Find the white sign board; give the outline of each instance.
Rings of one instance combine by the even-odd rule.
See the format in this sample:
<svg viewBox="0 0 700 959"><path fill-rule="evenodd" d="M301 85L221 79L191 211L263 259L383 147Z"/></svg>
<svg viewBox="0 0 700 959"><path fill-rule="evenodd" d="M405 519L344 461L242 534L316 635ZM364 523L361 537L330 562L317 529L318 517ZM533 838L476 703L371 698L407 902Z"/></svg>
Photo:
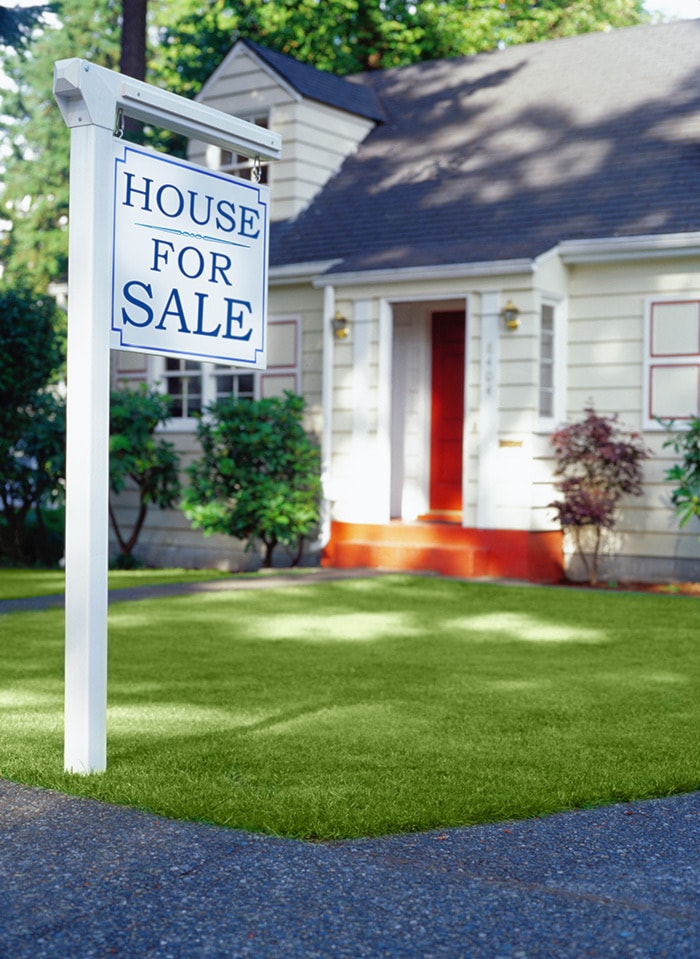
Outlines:
<svg viewBox="0 0 700 959"><path fill-rule="evenodd" d="M266 299L269 223L269 188L210 170L115 139L111 329L111 348L228 363L263 370L266 363Z"/></svg>

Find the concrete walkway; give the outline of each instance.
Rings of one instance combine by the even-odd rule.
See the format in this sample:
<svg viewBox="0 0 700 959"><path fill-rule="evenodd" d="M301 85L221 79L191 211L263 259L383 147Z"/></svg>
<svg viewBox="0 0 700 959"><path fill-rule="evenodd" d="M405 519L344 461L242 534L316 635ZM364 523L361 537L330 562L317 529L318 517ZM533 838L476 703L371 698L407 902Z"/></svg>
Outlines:
<svg viewBox="0 0 700 959"><path fill-rule="evenodd" d="M211 592L219 592L310 585L331 581L360 578L377 577L387 575L387 571L372 569L341 569L312 567L294 572L272 571L255 576L235 575L218 579L192 582L177 582L112 589L108 593L109 603ZM16 612L28 612L64 606L64 593L25 598L0 600L0 614Z"/></svg>
<svg viewBox="0 0 700 959"><path fill-rule="evenodd" d="M594 957L693 959L700 956L700 793L552 816L542 819L387 838L330 843L303 843L165 819L143 812L0 781L0 956L7 959L117 957L161 959L323 957L442 957L472 959L575 959Z"/></svg>

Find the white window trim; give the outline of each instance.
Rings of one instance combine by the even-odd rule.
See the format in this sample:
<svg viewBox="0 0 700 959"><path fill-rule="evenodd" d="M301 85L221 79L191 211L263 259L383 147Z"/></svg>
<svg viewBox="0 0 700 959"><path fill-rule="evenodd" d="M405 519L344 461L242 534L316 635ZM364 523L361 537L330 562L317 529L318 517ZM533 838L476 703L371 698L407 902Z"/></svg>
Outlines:
<svg viewBox="0 0 700 959"><path fill-rule="evenodd" d="M295 381L294 392L300 395L301 391L302 361L302 333L303 327L301 315L278 315L268 319L268 334L271 327L294 324L294 351L293 364L275 363L269 359L267 369L255 374L255 381L256 399L264 395L263 384L277 378L293 376Z"/></svg>
<svg viewBox="0 0 700 959"><path fill-rule="evenodd" d="M667 428L650 415L652 398L651 393L651 370L655 366L697 365L698 369L699 392L696 412L700 414L700 343L697 354L682 354L652 357L652 309L655 304L663 304L700 302L700 290L666 295L658 295L647 297L644 304L643 369L642 400L642 430L662 432ZM682 430L686 428L690 411L674 420L674 429Z"/></svg>
<svg viewBox="0 0 700 959"><path fill-rule="evenodd" d="M233 151L209 145L206 152L206 158L207 166L228 175L249 181L253 179L252 173L255 163L254 158L245 157ZM269 111L242 115L240 119L269 130L270 118ZM263 182L268 183L271 166L268 161L260 161L260 167L267 171ZM225 161L226 154L231 154L230 162Z"/></svg>
<svg viewBox="0 0 700 959"><path fill-rule="evenodd" d="M295 392L300 393L302 372L301 365L302 350L301 346L302 332L302 317L297 314L268 317L268 337L276 325L295 324L294 365L269 364L266 370L252 371L242 367L234 371L243 374L254 372L255 388L254 398L259 399L263 394L263 382L279 376L294 376L296 385ZM215 401L216 385L214 373L215 367L222 364L202 362L202 408L204 409ZM165 393L165 357L151 354L148 365L148 382ZM198 417L171 417L161 429L166 432L179 433L196 433Z"/></svg>
<svg viewBox="0 0 700 959"><path fill-rule="evenodd" d="M537 433L550 433L566 419L567 364L568 338L568 300L553 295L542 294L537 308L537 382L536 386L537 400ZM552 416L540 416L539 411L541 358L541 325L542 309L544 305L552 306L554 313L553 410Z"/></svg>

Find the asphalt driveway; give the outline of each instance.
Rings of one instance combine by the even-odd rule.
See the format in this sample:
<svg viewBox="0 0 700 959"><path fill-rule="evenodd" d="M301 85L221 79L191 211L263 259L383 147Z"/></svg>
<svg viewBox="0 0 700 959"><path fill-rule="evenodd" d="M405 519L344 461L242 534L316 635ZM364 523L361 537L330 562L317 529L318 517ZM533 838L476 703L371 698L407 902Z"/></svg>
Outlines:
<svg viewBox="0 0 700 959"><path fill-rule="evenodd" d="M494 959L583 959L587 957L638 957L678 959L700 958L700 793L556 815L541 819L394 837L330 843L304 843L166 819L140 811L0 781L0 956L15 959L111 957L178 959L254 957L456 957Z"/></svg>

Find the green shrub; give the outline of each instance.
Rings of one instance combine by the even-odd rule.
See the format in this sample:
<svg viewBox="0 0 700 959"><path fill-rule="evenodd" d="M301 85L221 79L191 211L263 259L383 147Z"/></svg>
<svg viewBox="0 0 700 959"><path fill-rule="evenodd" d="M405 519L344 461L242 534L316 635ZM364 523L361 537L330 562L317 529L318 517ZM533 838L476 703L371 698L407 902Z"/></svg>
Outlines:
<svg viewBox="0 0 700 959"><path fill-rule="evenodd" d="M0 550L10 563L30 562L35 551L30 545L31 537L27 527L31 518L40 531L43 525L42 510L62 500L65 457L65 406L60 396L49 384L56 379L62 363L61 314L51 296L37 297L23 290L0 287L0 463Z"/></svg>
<svg viewBox="0 0 700 959"><path fill-rule="evenodd" d="M318 524L320 513L320 450L304 431L302 423L304 400L288 391L283 398L269 398L256 401L227 399L213 404L199 423L198 434L203 456L188 468L190 484L185 493L183 510L192 523L208 534L223 533L248 542L247 548L261 540L265 548L263 566L271 567L274 550L278 543L295 549L294 566L300 561L304 540Z"/></svg>
<svg viewBox="0 0 700 959"><path fill-rule="evenodd" d="M626 433L617 426L617 415L599 416L592 407L586 407L583 421L560 427L550 438L556 457L555 477L559 477L554 487L563 496L549 504L555 511L562 530L572 532L576 549L581 558L591 584L597 583L603 531L614 529L619 502L624 495L640 496L642 492L642 462L651 455L638 433ZM584 531L593 532L593 545L589 560L584 541Z"/></svg>
<svg viewBox="0 0 700 959"><path fill-rule="evenodd" d="M53 508L31 511L21 529L18 552L9 547L10 535L6 519L0 511L0 567L27 566L56 567L64 556L65 538L65 510L63 506Z"/></svg>
<svg viewBox="0 0 700 959"><path fill-rule="evenodd" d="M671 447L681 458L681 462L674 465L666 471L665 479L675 484L675 488L671 494L671 499L681 527L685 526L693 517L700 518L700 418L694 417L688 421L687 428L668 439L664 444L664 448ZM664 424L668 430L673 429L674 422Z"/></svg>
<svg viewBox="0 0 700 959"><path fill-rule="evenodd" d="M124 388L111 392L110 417L110 491L116 495L122 492L128 480L134 483L138 491L139 504L135 522L130 532L124 531L119 525L112 502L110 502L110 519L118 542L120 553L115 565L119 568L132 569L139 565L132 554L144 524L149 506L154 505L160 509L173 508L178 502L182 493L179 478L179 460L172 443L155 436L156 428L170 418L170 397L143 385L137 390Z"/></svg>

